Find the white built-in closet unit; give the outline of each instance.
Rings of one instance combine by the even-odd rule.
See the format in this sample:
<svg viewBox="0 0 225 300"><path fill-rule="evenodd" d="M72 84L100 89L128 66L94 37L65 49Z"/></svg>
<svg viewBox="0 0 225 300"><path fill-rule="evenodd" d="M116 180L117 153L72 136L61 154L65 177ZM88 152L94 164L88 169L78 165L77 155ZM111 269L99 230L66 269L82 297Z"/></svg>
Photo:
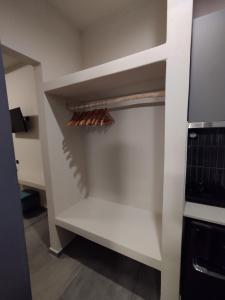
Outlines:
<svg viewBox="0 0 225 300"><path fill-rule="evenodd" d="M188 81L191 29L192 1L188 0L181 1L149 0L147 1L136 1L134 5L129 5L96 23L82 29L80 40L80 70L44 84L45 98L52 110L51 128L47 128L49 165L50 165L49 180L52 189L48 204L51 242L51 249L58 253L72 237L69 232L81 235L93 241L161 271L162 277L161 300L177 300L179 293L179 266L185 166L186 120L188 92ZM160 98L155 95L131 100L132 107L122 107L118 104L113 105L116 109L111 112L115 122L112 126L104 128L70 128L66 125L72 115L68 108L93 101L146 92L160 91ZM107 102L101 102L103 107L107 107Z"/></svg>

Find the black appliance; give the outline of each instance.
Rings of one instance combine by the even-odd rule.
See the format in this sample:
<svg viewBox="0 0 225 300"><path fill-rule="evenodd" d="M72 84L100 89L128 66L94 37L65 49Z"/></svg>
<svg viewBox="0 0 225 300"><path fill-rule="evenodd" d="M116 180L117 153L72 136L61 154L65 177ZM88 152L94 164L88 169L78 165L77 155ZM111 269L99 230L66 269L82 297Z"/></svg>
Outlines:
<svg viewBox="0 0 225 300"><path fill-rule="evenodd" d="M192 202L221 207L225 207L225 126L224 128L225 122L220 122L216 123L205 123L191 124L188 133L187 163L186 184L186 200Z"/></svg>
<svg viewBox="0 0 225 300"><path fill-rule="evenodd" d="M23 116L20 107L12 109L10 111L11 120L12 130L13 133L23 132L27 132L28 131L28 127L27 124L28 120L27 116L25 119Z"/></svg>
<svg viewBox="0 0 225 300"><path fill-rule="evenodd" d="M181 284L181 300L225 300L225 227L223 226L195 220L187 218L185 218L184 228L182 257Z"/></svg>

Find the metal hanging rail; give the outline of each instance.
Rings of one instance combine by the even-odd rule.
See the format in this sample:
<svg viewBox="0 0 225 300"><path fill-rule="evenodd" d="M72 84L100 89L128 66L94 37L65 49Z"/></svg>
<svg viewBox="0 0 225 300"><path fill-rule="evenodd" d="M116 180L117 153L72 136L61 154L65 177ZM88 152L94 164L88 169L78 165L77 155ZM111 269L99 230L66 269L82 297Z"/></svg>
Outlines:
<svg viewBox="0 0 225 300"><path fill-rule="evenodd" d="M149 106L164 105L165 103L165 92L164 90L160 90L158 91L148 92L123 96L93 101L83 104L72 105L68 104L67 105L68 110L73 111L71 112L78 111L89 110L102 108L106 108L110 111L139 107Z"/></svg>

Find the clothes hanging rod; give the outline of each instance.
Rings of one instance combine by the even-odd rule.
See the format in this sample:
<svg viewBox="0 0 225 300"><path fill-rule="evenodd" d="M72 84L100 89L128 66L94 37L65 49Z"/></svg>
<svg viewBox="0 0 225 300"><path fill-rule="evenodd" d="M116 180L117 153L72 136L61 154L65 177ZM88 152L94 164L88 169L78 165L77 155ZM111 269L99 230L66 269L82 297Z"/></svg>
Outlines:
<svg viewBox="0 0 225 300"><path fill-rule="evenodd" d="M100 108L106 108L111 111L113 111L123 109L134 108L144 106L149 106L164 105L165 101L165 92L164 90L160 90L158 91L148 92L144 93L134 94L123 96L98 100L88 102L88 103L83 104L71 105L67 104L67 107L70 111L75 112L73 111L90 110Z"/></svg>

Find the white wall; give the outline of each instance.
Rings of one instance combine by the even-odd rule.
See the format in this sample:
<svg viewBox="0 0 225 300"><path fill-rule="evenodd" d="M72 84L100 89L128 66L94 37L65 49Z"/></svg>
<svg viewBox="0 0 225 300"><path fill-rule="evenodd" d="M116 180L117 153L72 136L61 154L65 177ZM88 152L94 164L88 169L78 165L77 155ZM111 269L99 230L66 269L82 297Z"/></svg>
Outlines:
<svg viewBox="0 0 225 300"><path fill-rule="evenodd" d="M120 11L115 15L103 20L84 29L81 35L65 20L63 16L56 11L47 1L43 0L36 1L32 0L9 1L0 0L0 37L2 44L20 52L42 63L44 80L50 80L71 72L108 61L144 50L165 42L166 28L166 0L154 1L143 0L134 5Z"/></svg>
<svg viewBox="0 0 225 300"><path fill-rule="evenodd" d="M44 0L22 0L18 1L10 0L0 0L0 39L2 44L41 63L41 67L35 67L35 76L37 80L37 85L38 101L40 112L40 132L43 148L43 156L45 176L47 188L47 196L51 246L56 249L60 248L61 243L59 240L58 231L54 224L54 208L52 203L53 191L57 194L58 192L63 194L67 192L66 187L62 187L60 183L49 158L59 151L62 151L63 138L52 110L47 101L42 90L42 72L44 81L57 78L62 75L78 70L81 64L79 44L79 34L75 32L74 28ZM51 147L51 138L52 134L56 137L54 147ZM65 162L58 155L59 165Z"/></svg>
<svg viewBox="0 0 225 300"><path fill-rule="evenodd" d="M162 210L162 188L163 184L164 150L164 107L160 106L156 107L150 107L140 108L117 111L111 113L116 122L113 125L105 130L83 130L84 139L83 137L87 174L87 179L89 195L104 200L117 202L135 207L146 209L161 214Z"/></svg>
<svg viewBox="0 0 225 300"><path fill-rule="evenodd" d="M61 185L61 190L54 194L56 213L57 214L64 210L83 198L89 196L108 201L111 201L149 210L155 213L161 214L162 210L164 153L164 106L130 109L112 112L115 122L111 127L94 129L80 128L66 128L65 125L69 118L68 114L63 113L63 106L55 103L53 109L58 119L63 135L63 153L60 148L55 150L55 155L49 159L55 160L53 164L54 172L58 174L59 185ZM64 157L64 166L59 161L59 157ZM54 138L51 143L53 148L55 146L56 138Z"/></svg>
<svg viewBox="0 0 225 300"><path fill-rule="evenodd" d="M34 178L40 179L41 182L44 177L42 156L41 149L41 145L39 133L39 116L37 99L35 78L34 77L34 71L32 66L25 66L17 70L6 74L6 80L7 90L9 105L10 109L20 107L24 116L30 116L32 128L29 132L25 133L21 133L13 134L13 139L16 159L19 160L19 165L17 167L18 172L28 179L30 174Z"/></svg>
<svg viewBox="0 0 225 300"><path fill-rule="evenodd" d="M21 0L17 1L11 0L0 0L0 39L3 45L7 45L8 47L18 51L42 63L43 74L45 80L52 79L70 72L76 71L80 66L79 35L66 21L63 17L44 0Z"/></svg>
<svg viewBox="0 0 225 300"><path fill-rule="evenodd" d="M179 287L181 240L185 182L186 140L187 128L185 122L187 114L189 70L189 62L191 35L192 0L168 0L169 14L168 23L169 53L167 69L166 116L165 164L163 221L163 260L161 300L179 300ZM45 80L55 78L63 74L68 73L80 67L80 58L77 43L78 39L69 25L61 18L42 0L37 1L33 0L8 1L0 0L0 35L2 43L41 62ZM62 131L41 91L41 84L38 88L40 93L39 100L42 104L42 112L46 113L44 119L42 113L42 121L46 121L47 136L45 149L51 159L51 177L48 181L49 186L52 182L55 195L59 192L62 196L68 193L68 186L73 193L72 184L61 186L60 177L53 172L63 170L72 171L67 169L69 157L65 157L62 147L64 140ZM54 217L54 210L51 204L49 211L51 234L51 246L56 250L61 250L61 244L53 221ZM54 161L58 162L58 167L54 170ZM56 137L52 146L51 136ZM97 63L95 57L90 63ZM70 116L65 114L64 121ZM177 112L175 120L173 114ZM50 196L53 190L49 189ZM39 69L36 76L40 75ZM45 160L45 166L49 160ZM179 41L179 47L176 46Z"/></svg>
<svg viewBox="0 0 225 300"><path fill-rule="evenodd" d="M197 17L205 15L219 10L225 9L225 0L195 0L194 3L194 9L193 11L194 17Z"/></svg>
<svg viewBox="0 0 225 300"><path fill-rule="evenodd" d="M166 0L151 1L147 0L141 0L143 1L138 1L133 5L121 10L114 15L83 29L81 34L82 50L83 68L85 68L106 62L144 50L155 46L164 43L166 39Z"/></svg>

